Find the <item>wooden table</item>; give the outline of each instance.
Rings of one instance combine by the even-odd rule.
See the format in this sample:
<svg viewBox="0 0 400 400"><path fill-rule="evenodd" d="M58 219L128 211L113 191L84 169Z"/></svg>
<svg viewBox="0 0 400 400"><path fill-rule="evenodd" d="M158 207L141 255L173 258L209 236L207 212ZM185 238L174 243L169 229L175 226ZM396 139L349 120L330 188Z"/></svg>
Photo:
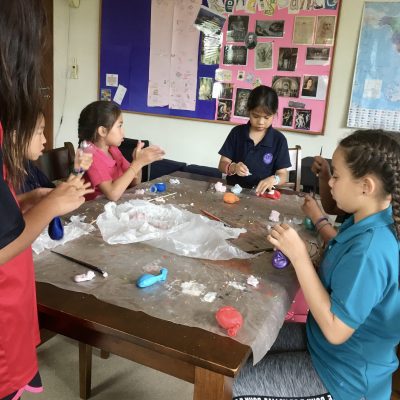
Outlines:
<svg viewBox="0 0 400 400"><path fill-rule="evenodd" d="M179 378L194 384L194 400L225 400L232 398L231 386L234 378L251 353L250 347L229 338L200 329L176 324L139 312L130 310L101 301L91 295L62 289L47 283L37 282L37 298L40 327L59 333L79 341L80 363L80 395L83 400L89 398L91 389L91 352L93 346ZM250 242L244 240L244 247Z"/></svg>

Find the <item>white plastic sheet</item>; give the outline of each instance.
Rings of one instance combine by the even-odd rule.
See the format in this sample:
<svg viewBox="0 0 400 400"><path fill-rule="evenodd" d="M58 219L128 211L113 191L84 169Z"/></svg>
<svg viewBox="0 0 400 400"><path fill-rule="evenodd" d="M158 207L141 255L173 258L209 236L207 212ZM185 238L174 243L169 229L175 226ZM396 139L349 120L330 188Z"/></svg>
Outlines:
<svg viewBox="0 0 400 400"><path fill-rule="evenodd" d="M87 234L95 229L92 225L82 221L86 218L83 216L71 216L69 223L64 226L64 237L60 240L54 240L50 238L48 233L48 229L46 228L37 239L33 242L32 247L33 251L37 254L40 254L43 250L47 249L51 249Z"/></svg>
<svg viewBox="0 0 400 400"><path fill-rule="evenodd" d="M236 238L242 233L246 232L245 229L225 227L221 222L210 220L200 215L183 210L171 205L156 205L143 200L132 200L119 205L111 201L105 205L105 212L99 215L96 221L104 240L110 244L125 244L146 241L146 243L172 253L189 257L217 260L225 260L233 258L249 258L254 257L232 245L227 239Z"/></svg>

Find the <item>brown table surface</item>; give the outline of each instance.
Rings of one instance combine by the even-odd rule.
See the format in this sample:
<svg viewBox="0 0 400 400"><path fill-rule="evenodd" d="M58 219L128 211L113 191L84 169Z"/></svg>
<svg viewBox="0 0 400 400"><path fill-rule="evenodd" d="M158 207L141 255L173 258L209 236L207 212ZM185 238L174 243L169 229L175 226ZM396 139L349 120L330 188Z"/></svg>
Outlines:
<svg viewBox="0 0 400 400"><path fill-rule="evenodd" d="M65 335L80 342L80 368L81 398L90 397L90 379L91 345L166 373L194 384L194 400L218 400L231 398L231 382L251 353L251 348L229 338L200 329L176 324L153 317L144 313L130 310L101 301L91 295L65 290L47 283L37 282L37 298L40 327ZM236 227L249 216L237 213L234 221L231 206L222 211L217 205L209 204L208 210L214 212L224 219L230 220ZM243 250L249 250L249 245L255 241L245 237L237 241ZM254 238L259 227L255 218L252 224L256 227L248 234ZM99 211L107 201L103 200L95 200ZM93 211L96 207L87 203L83 207ZM259 237L255 242L256 249L262 245ZM195 178L192 173L184 177ZM173 186L168 191L173 192ZM263 242L265 247L265 236Z"/></svg>

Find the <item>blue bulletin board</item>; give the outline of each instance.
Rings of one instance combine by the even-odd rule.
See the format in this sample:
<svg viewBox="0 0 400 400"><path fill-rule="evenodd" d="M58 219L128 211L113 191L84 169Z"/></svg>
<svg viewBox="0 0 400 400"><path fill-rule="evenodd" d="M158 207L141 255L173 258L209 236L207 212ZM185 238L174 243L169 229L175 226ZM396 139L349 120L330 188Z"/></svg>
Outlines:
<svg viewBox="0 0 400 400"><path fill-rule="evenodd" d="M111 100L118 91L116 86L121 85L127 89L120 106L124 111L218 122L247 123L247 99L251 90L259 84L273 87L279 95L279 108L273 122L274 128L311 134L323 134L328 100L340 7L340 0L295 0L279 2L274 0L201 0L206 13L213 9L222 21L217 40L207 48L203 33L199 35L197 60L196 97L193 96L193 83L189 83L193 111L178 109L179 105L169 102L170 106L148 106L150 51L151 29L152 0L102 0L101 10L99 98ZM177 29L180 44L190 48L189 35L184 35ZM164 76L150 95L158 96L162 85L166 85L168 80ZM190 3L198 5L200 0L176 0L179 9ZM158 7L171 3L171 0L157 0ZM179 59L191 60L190 71L196 63L193 56ZM158 24L165 16L161 8L161 19L153 18L153 24ZM168 26L167 22L157 31L164 38L162 29ZM254 45L250 46L249 35L255 37ZM160 55L166 46L165 42L157 51ZM175 86L179 75L174 72ZM174 60L178 59L175 47ZM219 4L223 10L215 10ZM180 23L174 22L174 28ZM157 66L163 63L157 60ZM214 54L207 59L206 55ZM152 104L167 104L162 102ZM217 49L213 54L213 47Z"/></svg>
<svg viewBox="0 0 400 400"><path fill-rule="evenodd" d="M176 110L165 107L147 107L147 98L149 74L151 0L102 0L101 15L100 62L100 77L99 98L101 98L101 90L107 88L111 93L112 99L117 88L106 86L106 74L118 74L118 82L128 89L126 94L121 104L121 108L126 111L208 120L215 120L215 99L206 101L196 100L196 106L195 111ZM199 63L198 70L198 76L214 77L218 65L203 65Z"/></svg>

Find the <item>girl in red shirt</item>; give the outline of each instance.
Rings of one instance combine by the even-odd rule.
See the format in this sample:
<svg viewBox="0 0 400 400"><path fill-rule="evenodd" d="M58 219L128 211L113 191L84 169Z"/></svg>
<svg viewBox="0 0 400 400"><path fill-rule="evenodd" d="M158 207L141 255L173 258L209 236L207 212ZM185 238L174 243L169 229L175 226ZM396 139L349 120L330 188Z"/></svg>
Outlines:
<svg viewBox="0 0 400 400"><path fill-rule="evenodd" d="M119 106L115 103L107 101L95 101L84 108L79 116L78 129L79 143L85 140L94 144L93 152L93 162L85 176L91 183L96 192L86 197L89 200L103 193L110 201L117 201L128 187L135 185L141 182L141 171L143 167L155 161L162 159L165 153L159 146L150 146L143 149L143 143L139 142L137 147L133 152L133 161L130 163L125 159L118 148L124 139L123 118Z"/></svg>

